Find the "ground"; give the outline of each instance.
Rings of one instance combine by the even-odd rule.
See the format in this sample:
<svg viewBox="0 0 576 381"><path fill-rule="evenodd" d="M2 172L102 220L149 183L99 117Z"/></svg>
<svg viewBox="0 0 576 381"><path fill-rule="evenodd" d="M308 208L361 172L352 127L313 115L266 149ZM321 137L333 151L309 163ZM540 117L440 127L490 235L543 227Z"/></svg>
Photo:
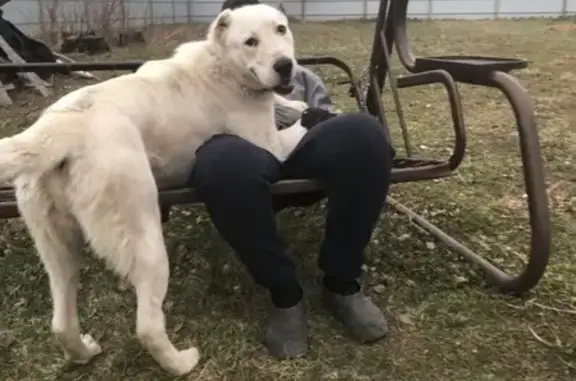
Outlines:
<svg viewBox="0 0 576 381"><path fill-rule="evenodd" d="M387 340L369 347L352 343L318 305L315 257L322 235L324 206L281 213L280 225L295 255L311 307L312 350L304 360L278 362L267 357L260 343L260 327L266 311L265 293L256 288L211 225L202 206L180 208L165 229L173 269L166 309L169 333L179 346L198 345L203 355L201 364L185 380L279 381L284 380L454 380L573 380L576 373L576 211L576 33L573 22L531 21L462 22L411 22L409 28L417 54L429 55L462 53L525 57L533 61L529 69L517 73L532 95L538 120L552 216L553 254L548 272L537 288L522 298L501 295L485 283L481 273L393 210L383 216L369 245L365 282L366 290L390 317L391 332ZM0 223L0 379L5 381L74 380L170 380L140 347L134 337L135 297L96 261L86 256L80 300L82 326L100 340L105 352L88 367L67 367L50 334L50 299L47 280L29 238L19 219ZM515 127L506 101L497 91L461 86L469 137L469 152L457 175L451 179L393 186L392 195L445 228L449 232L512 271L518 271L528 250L529 233ZM335 55L348 61L359 73L367 63L374 25L370 22L316 23L294 25L299 53ZM421 155L446 157L452 138L445 98L440 88L402 91L402 97L414 146ZM180 28L157 31L148 46L117 50L107 59L159 57L188 36L198 36L198 28ZM0 125L4 136L29 125L45 102L27 94L18 99L19 105L1 112ZM353 107L336 72L323 70L339 104L346 110ZM400 135L389 98L385 97L395 137ZM58 85L65 91L79 84L66 81Z"/></svg>

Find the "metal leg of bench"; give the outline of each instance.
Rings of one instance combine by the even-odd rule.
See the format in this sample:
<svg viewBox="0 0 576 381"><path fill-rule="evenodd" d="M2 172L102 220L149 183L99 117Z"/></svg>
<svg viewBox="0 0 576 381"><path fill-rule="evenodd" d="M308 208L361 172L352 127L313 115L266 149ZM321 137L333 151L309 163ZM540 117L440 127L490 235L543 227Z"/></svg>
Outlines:
<svg viewBox="0 0 576 381"><path fill-rule="evenodd" d="M550 249L550 219L544 174L543 163L541 157L539 139L530 98L524 88L514 76L501 72L493 72L485 85L497 88L507 97L515 114L523 166L524 183L527 195L531 233L531 247L527 263L521 273L517 275L507 274L492 263L453 238L432 223L405 206L393 199L389 198L390 205L409 216L411 220L429 232L438 239L453 249L465 258L483 269L489 282L504 292L520 295L535 287L543 276L549 261Z"/></svg>
<svg viewBox="0 0 576 381"><path fill-rule="evenodd" d="M505 287L518 279L508 274L496 266L490 261L473 251L422 216L418 214L411 209L400 203L389 196L388 202L391 206L400 212L408 216L411 221L417 224L439 240L458 253L465 259L474 264L480 266L483 270L489 282L504 292L520 295L528 291L536 285L537 281L532 284L522 284L523 287L511 288Z"/></svg>
<svg viewBox="0 0 576 381"><path fill-rule="evenodd" d="M161 222L164 223L168 222L170 218L171 205L163 204L165 205L160 204Z"/></svg>
<svg viewBox="0 0 576 381"><path fill-rule="evenodd" d="M414 211L391 197L388 197L388 203L394 208L408 217L410 221L414 222L445 244L456 251L469 261L482 267L487 272L490 277L497 278L499 282L508 281L511 277L486 259L476 253L452 237L425 218L419 215Z"/></svg>

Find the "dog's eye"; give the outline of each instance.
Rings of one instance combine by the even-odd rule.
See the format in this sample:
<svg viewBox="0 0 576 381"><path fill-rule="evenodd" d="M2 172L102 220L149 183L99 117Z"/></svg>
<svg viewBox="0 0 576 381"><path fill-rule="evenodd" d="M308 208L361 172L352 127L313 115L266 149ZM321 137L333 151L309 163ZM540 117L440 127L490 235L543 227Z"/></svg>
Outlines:
<svg viewBox="0 0 576 381"><path fill-rule="evenodd" d="M287 29L285 25L278 25L276 29L277 33L283 35L287 32Z"/></svg>
<svg viewBox="0 0 576 381"><path fill-rule="evenodd" d="M259 42L256 38L252 37L250 38L249 38L244 42L245 44L246 45L250 47L255 47L257 46Z"/></svg>

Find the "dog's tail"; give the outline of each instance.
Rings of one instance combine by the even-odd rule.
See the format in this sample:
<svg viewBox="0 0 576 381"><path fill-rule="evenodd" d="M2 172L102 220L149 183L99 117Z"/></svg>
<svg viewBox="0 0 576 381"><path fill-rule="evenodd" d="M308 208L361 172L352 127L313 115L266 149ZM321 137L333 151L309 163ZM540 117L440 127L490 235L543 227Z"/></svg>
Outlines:
<svg viewBox="0 0 576 381"><path fill-rule="evenodd" d="M80 131L61 128L62 119L44 116L28 129L14 136L0 139L0 185L10 183L20 175L28 173L45 173L63 164L74 148L78 146Z"/></svg>

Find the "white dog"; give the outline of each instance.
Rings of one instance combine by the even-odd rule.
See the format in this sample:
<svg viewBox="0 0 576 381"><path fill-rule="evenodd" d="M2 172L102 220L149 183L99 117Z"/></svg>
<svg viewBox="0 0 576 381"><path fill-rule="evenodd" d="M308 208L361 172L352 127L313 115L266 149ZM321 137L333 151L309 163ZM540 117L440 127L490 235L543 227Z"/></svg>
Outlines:
<svg viewBox="0 0 576 381"><path fill-rule="evenodd" d="M111 269L131 282L137 294L137 335L142 344L165 370L178 376L191 371L200 359L196 347L178 351L167 337L162 306L168 287L169 269L160 220L157 188L183 185L193 166L196 149L213 135L221 133L235 134L270 152L283 161L306 131L298 124L280 132L275 128L273 105L275 97L273 90L288 85L292 78L295 64L293 38L286 17L276 9L263 4L223 11L210 26L206 40L181 45L171 58L147 62L138 71L71 92L45 110L36 123L18 135L0 140L0 182L13 181L20 210L48 274L53 301L52 329L68 358L76 363L85 363L102 350L90 335L81 335L77 312L77 290L79 279L79 255L84 236L98 257L103 259ZM303 110L307 105L276 98Z"/></svg>

